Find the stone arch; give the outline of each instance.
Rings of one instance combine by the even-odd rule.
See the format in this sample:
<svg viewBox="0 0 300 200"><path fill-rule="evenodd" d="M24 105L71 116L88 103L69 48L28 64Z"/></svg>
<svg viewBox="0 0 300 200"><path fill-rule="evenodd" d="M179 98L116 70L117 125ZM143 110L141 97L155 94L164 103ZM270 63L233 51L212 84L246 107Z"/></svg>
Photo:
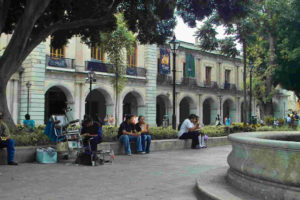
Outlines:
<svg viewBox="0 0 300 200"><path fill-rule="evenodd" d="M45 106L44 121L46 124L48 120L51 115L60 115L64 114L64 109L68 107L72 108L71 109L71 112L70 112L68 117L73 118L73 114L74 104L74 99L72 94L69 89L70 88L64 87L66 86L51 84L53 85L48 86L46 90L45 91Z"/></svg>
<svg viewBox="0 0 300 200"><path fill-rule="evenodd" d="M157 126L161 126L163 121L164 116L168 115L167 116L167 120L168 119L170 125L172 113L172 107L171 102L168 95L163 94L159 94L156 98L156 122Z"/></svg>
<svg viewBox="0 0 300 200"><path fill-rule="evenodd" d="M104 119L106 115L110 115L113 114L113 105L114 107L113 99L111 95L106 89L98 87L98 88L93 89L91 92L86 95L85 100L85 113L93 117L97 117L96 116L103 120Z"/></svg>
<svg viewBox="0 0 300 200"><path fill-rule="evenodd" d="M195 102L192 97L191 97L187 95L185 96L184 96L178 101L179 103L179 122L181 123L185 119L191 114L196 114L197 110L197 107Z"/></svg>
<svg viewBox="0 0 300 200"><path fill-rule="evenodd" d="M145 102L143 96L139 91L135 90L130 90L125 92L124 92L121 99L122 99L122 115L123 119L127 114L132 114L137 116L141 115L145 115Z"/></svg>
<svg viewBox="0 0 300 200"><path fill-rule="evenodd" d="M212 96L207 96L203 101L202 109L203 108L201 112L204 114L202 114L203 118L202 121L204 125L208 125L213 124L216 117L218 113L218 105L216 101Z"/></svg>

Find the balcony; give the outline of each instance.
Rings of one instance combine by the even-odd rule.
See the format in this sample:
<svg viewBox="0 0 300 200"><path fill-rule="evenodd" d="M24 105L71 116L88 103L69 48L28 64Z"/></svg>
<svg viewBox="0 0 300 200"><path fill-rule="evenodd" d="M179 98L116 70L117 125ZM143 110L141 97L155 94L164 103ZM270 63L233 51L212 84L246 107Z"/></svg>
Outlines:
<svg viewBox="0 0 300 200"><path fill-rule="evenodd" d="M46 55L46 62L47 66L55 67L60 68L71 69L75 69L75 66L74 61L75 59L66 58L62 58L52 57L50 55Z"/></svg>
<svg viewBox="0 0 300 200"><path fill-rule="evenodd" d="M191 88L197 87L197 83L195 78L185 77L183 77L182 80L181 85L184 86L189 87L193 87Z"/></svg>
<svg viewBox="0 0 300 200"><path fill-rule="evenodd" d="M172 82L172 77L166 74L159 74L158 72L157 77L157 84L160 85L170 85L174 84Z"/></svg>
<svg viewBox="0 0 300 200"><path fill-rule="evenodd" d="M217 82L213 81L209 81L207 80L205 81L204 82L204 87L211 88L216 88L217 90L218 86Z"/></svg>
<svg viewBox="0 0 300 200"><path fill-rule="evenodd" d="M224 90L237 90L236 85L235 84L231 84L227 82L225 82L224 85Z"/></svg>
<svg viewBox="0 0 300 200"><path fill-rule="evenodd" d="M99 61L86 61L85 64L85 68L87 71L91 71L109 73L114 73L115 71L113 65L108 63L104 63ZM146 72L148 71L144 68L140 67L126 67L126 75L132 76L145 77L146 77Z"/></svg>

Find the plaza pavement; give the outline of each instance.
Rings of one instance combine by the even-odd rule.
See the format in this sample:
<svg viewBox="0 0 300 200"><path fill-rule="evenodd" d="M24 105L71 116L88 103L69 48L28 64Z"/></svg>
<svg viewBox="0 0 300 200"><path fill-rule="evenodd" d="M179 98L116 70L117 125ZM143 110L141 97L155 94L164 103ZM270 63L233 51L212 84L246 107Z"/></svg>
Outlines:
<svg viewBox="0 0 300 200"><path fill-rule="evenodd" d="M212 169L222 168L227 165L226 159L232 147L228 145L198 150L165 151L142 155L132 155L131 157L124 155L116 157L112 165L107 164L94 167L60 163L56 164L47 164L23 163L18 166L0 166L0 200L83 200L87 199L92 200L96 199L107 200L157 200L161 199L166 200L195 200L200 199L197 194L195 187L196 178L201 177L201 173L205 173Z"/></svg>

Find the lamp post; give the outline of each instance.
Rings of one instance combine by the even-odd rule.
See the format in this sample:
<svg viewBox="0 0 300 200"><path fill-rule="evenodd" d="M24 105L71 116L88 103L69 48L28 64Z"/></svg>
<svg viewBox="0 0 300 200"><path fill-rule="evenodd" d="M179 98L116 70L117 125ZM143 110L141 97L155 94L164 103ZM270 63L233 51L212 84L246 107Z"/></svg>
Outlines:
<svg viewBox="0 0 300 200"><path fill-rule="evenodd" d="M170 42L169 42L171 50L173 54L173 71L172 69L173 75L173 106L172 123L172 127L175 131L176 129L176 110L175 112L176 106L176 53L180 45L179 41L177 40L176 39L175 34Z"/></svg>
<svg viewBox="0 0 300 200"><path fill-rule="evenodd" d="M87 75L86 82L87 83L91 84L90 85L89 90L90 90L89 94L91 94L92 88L92 84L96 82L96 75L94 71L89 71ZM91 114L91 105L89 105L89 114Z"/></svg>
<svg viewBox="0 0 300 200"><path fill-rule="evenodd" d="M252 74L254 66L251 60L249 63L250 79L250 85L249 100L249 119L251 125L252 123Z"/></svg>
<svg viewBox="0 0 300 200"><path fill-rule="evenodd" d="M29 80L26 84L27 90L27 114L29 114L29 105L30 103L29 101L30 97L29 99L30 95L30 89L32 84L31 84Z"/></svg>

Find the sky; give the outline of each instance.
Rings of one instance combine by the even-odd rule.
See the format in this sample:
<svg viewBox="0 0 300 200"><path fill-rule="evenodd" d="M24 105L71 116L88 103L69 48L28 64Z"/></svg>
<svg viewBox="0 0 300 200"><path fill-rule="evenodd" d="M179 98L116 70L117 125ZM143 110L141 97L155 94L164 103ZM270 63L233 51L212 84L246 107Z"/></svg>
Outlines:
<svg viewBox="0 0 300 200"><path fill-rule="evenodd" d="M175 31L176 39L187 42L194 43L195 43L195 37L192 35L194 35L196 30L200 27L202 23L201 22L197 22L197 27L195 28L191 28L186 25L181 18L177 17L177 26L175 27ZM225 37L224 34L224 30L222 27L218 27L217 30L218 33L217 38L220 39Z"/></svg>

